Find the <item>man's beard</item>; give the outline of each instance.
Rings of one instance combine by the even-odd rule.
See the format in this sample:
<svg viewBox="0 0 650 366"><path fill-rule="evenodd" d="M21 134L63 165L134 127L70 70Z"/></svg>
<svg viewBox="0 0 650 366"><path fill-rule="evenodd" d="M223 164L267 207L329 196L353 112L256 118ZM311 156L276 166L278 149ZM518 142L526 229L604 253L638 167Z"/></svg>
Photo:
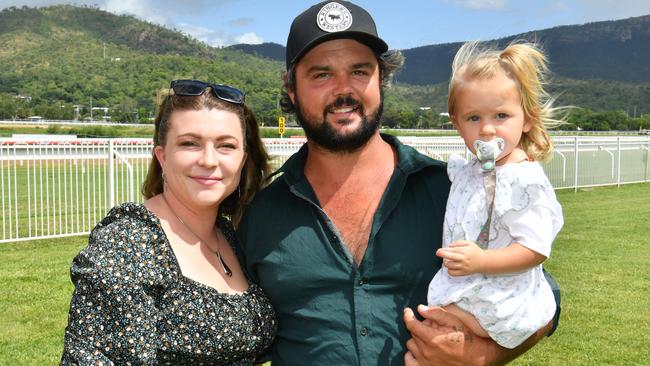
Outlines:
<svg viewBox="0 0 650 366"><path fill-rule="evenodd" d="M333 103L326 106L323 111L323 115L321 120L309 119L303 114L297 95L294 104L297 118L305 133L306 137L317 145L331 152L344 153L350 153L355 151L366 144L379 128L379 123L383 110L383 92L382 92L379 106L375 112L370 116L366 116L364 107L360 102L350 96L337 98ZM354 131L345 134L337 132L326 120L327 113L344 106L355 108L355 112L360 114L361 118L360 126ZM349 120L337 121L337 122L349 123Z"/></svg>

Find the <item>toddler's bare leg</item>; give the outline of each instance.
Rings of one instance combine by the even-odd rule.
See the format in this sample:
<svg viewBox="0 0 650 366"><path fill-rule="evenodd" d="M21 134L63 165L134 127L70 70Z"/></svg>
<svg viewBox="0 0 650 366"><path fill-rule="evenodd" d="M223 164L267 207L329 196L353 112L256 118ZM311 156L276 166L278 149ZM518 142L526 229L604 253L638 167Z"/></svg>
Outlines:
<svg viewBox="0 0 650 366"><path fill-rule="evenodd" d="M454 304L449 304L449 305L442 307L446 310L452 314L458 317L463 323L466 326L475 334L480 337L489 338L488 333L484 330L480 324L473 315L463 310Z"/></svg>

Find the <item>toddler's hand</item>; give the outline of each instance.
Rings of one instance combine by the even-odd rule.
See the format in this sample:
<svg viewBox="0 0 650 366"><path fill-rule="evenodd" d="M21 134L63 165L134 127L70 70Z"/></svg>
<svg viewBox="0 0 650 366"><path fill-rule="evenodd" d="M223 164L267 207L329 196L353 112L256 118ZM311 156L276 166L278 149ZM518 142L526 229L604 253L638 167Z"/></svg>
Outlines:
<svg viewBox="0 0 650 366"><path fill-rule="evenodd" d="M470 241L460 240L451 243L448 248L442 248L437 250L436 255L443 258L443 265L447 268L450 275L455 276L467 275L482 272L482 268L484 268L484 250L474 243Z"/></svg>

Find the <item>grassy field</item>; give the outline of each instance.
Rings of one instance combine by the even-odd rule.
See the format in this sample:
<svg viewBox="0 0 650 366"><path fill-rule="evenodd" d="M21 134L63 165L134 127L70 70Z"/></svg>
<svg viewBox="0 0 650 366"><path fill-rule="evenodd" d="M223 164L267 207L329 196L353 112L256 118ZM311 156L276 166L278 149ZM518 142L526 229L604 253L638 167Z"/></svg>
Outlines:
<svg viewBox="0 0 650 366"><path fill-rule="evenodd" d="M554 245L553 254L545 267L557 277L562 289L562 302L561 324L556 334L544 341L515 363L519 365L650 365L650 354L647 349L650 342L650 301L650 241L647 234L650 218L650 184L637 184L619 188L611 187L583 190L576 193L569 191L558 191L558 197L563 206L565 217L565 225Z"/></svg>
<svg viewBox="0 0 650 366"><path fill-rule="evenodd" d="M553 253L546 266L556 276L562 287L563 307L560 327L555 335L544 340L530 352L513 363L519 365L649 365L650 323L650 267L649 240L646 233L650 216L650 184L580 190L577 194L568 190L557 192L564 209L566 225L555 243ZM69 278L68 268L73 256L85 245L86 237L69 238L5 244L0 244L0 343L0 365L53 365L58 363L72 287Z"/></svg>

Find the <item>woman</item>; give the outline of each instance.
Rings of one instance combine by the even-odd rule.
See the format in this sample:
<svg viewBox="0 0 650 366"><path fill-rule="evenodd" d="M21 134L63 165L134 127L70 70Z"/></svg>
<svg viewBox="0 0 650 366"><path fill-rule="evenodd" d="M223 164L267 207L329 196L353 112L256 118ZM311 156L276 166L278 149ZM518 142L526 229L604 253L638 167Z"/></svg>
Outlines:
<svg viewBox="0 0 650 366"><path fill-rule="evenodd" d="M88 246L77 255L71 267L71 277L75 286L66 331L62 364L169 364L252 365L257 355L270 345L276 329L275 314L267 298L258 286L249 283L239 265L235 251L233 225L238 224L243 208L261 186L268 169L268 158L260 138L256 119L251 110L244 105L244 93L232 87L189 80L172 81L169 95L164 98L155 121L154 154L143 189L145 204L126 203L113 208L91 233Z"/></svg>

